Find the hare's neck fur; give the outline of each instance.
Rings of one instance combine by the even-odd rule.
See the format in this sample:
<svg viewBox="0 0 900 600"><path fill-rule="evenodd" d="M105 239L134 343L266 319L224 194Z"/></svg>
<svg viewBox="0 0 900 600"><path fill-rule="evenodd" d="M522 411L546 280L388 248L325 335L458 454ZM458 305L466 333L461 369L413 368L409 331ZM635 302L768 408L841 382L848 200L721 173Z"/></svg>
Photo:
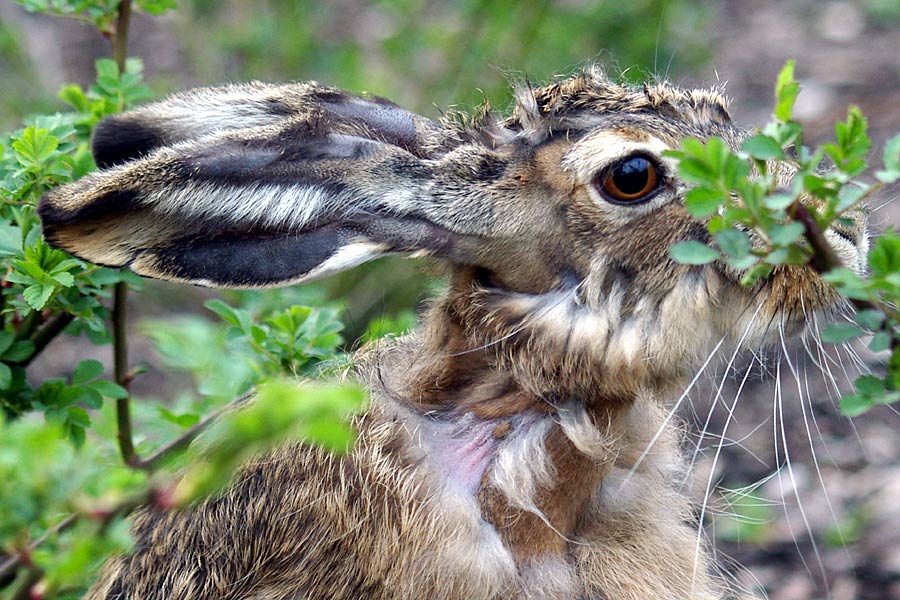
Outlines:
<svg viewBox="0 0 900 600"><path fill-rule="evenodd" d="M572 545L599 510L641 511L641 502L629 498L629 489L646 485L645 477L673 477L680 467L676 442L669 433L654 440L664 418L659 397L680 384L688 371L680 369L652 372L643 363L618 362L608 354L613 342L591 344L588 336L599 335L595 323L582 315L571 291L552 292L539 296L518 295L480 286L473 280L456 280L449 294L432 308L420 333L378 352L369 379L379 395L399 404L411 435L440 480L450 482L454 493L476 499L480 517L490 522L519 565L548 559L565 561ZM653 457L637 463L652 439L657 445L653 453L673 463L662 465Z"/></svg>

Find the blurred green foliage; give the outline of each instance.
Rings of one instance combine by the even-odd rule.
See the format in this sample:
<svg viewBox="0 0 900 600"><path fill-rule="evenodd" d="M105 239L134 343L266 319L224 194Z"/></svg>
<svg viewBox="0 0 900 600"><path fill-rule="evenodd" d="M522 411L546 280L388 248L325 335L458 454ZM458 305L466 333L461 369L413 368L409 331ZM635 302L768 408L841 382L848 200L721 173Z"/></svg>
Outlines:
<svg viewBox="0 0 900 600"><path fill-rule="evenodd" d="M183 27L190 27L191 35L186 37L197 78L202 82L252 78L275 80L315 78L340 87L387 96L409 108L431 115L445 105L478 106L485 97L503 109L509 103L508 76L542 81L596 59L609 63L613 72L620 66L627 78L637 81L656 73L664 74L673 66L680 73L707 58L708 47L698 35L712 16L707 4L698 0L636 0L629 2L578 0L568 2L497 0L399 0L322 2L285 0L250 2L239 0L196 0L185 4Z"/></svg>
<svg viewBox="0 0 900 600"><path fill-rule="evenodd" d="M773 510L777 503L765 498L759 490L759 484L732 489L723 490L722 499L725 505L721 515L714 518L714 529L716 538L720 540L743 543L764 543L770 535L770 526L774 519Z"/></svg>

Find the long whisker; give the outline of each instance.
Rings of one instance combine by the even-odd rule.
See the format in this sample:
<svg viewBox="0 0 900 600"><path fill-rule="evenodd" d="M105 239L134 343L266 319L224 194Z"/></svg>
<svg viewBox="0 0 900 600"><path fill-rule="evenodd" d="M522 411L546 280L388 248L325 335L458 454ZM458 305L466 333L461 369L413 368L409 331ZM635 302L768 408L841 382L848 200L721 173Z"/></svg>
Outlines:
<svg viewBox="0 0 900 600"><path fill-rule="evenodd" d="M677 412L681 404L698 380L723 344L727 336L722 336L699 369L684 391L675 403L664 420L635 463L629 470L619 487L624 487L630 480L649 453L662 434L666 431L671 420Z"/></svg>
<svg viewBox="0 0 900 600"><path fill-rule="evenodd" d="M782 329L781 332L781 346L784 352L785 360L797 384L797 390L804 424L810 449L811 456L820 486L833 523L836 528L843 543L843 538L837 516L830 498L828 492L815 450L804 400L804 396L799 373L791 360ZM818 558L818 551L813 533L806 524L815 551ZM828 581L825 577L824 566L819 557L819 566L823 576L823 581ZM808 395L809 413L813 414L812 398ZM800 504L799 491L795 489L799 506ZM804 514L802 506L800 506L801 513ZM844 547L846 553L846 544Z"/></svg>
<svg viewBox="0 0 900 600"><path fill-rule="evenodd" d="M819 349L819 354L823 359L822 363L827 364L829 357L827 352L822 344L818 320L816 313L812 313L813 323L817 334L814 338ZM866 447L852 418L847 416L847 418L864 458L868 459ZM843 394L830 367L823 371L827 376L827 381L830 382L839 399ZM832 400L835 405L835 409L839 410L833 396Z"/></svg>
<svg viewBox="0 0 900 600"><path fill-rule="evenodd" d="M742 392L752 370L752 363L747 369L735 395L735 397L730 407L727 407L728 413L723 429L722 437L714 455L704 495L699 518L699 523L695 548L692 578L692 589L696 582L697 572L700 562L700 555L702 544L703 528L703 524L709 502L709 498L711 494L712 484L719 458L721 454L723 446L723 442L729 426L734 416L734 410L740 398Z"/></svg>
<svg viewBox="0 0 900 600"><path fill-rule="evenodd" d="M785 458L785 462L800 515L808 534L823 582L827 580L824 564L800 495L799 485L795 476L790 454L783 414L783 397L780 391L780 380L779 382L779 392L777 399L778 416L781 429L781 440ZM786 352L784 358L792 372L796 372ZM779 334L782 340L782 348L786 350L784 342L783 326L779 326ZM799 552L799 546L795 537L795 543ZM826 589L829 598L831 593ZM799 376L797 376L798 385L799 389Z"/></svg>
<svg viewBox="0 0 900 600"><path fill-rule="evenodd" d="M708 430L717 403L722 397L722 391L724 387L729 373L734 363L736 358L756 321L757 317L764 304L760 303L751 317L741 336L737 342L735 348L728 361L721 379L714 396L713 401L701 431L700 437L696 451L693 452L691 460L686 471L688 474L692 471L700 451L700 447ZM729 413L728 421L733 417L734 403ZM682 480L682 485L686 482L688 475ZM749 374L749 368L744 380ZM721 442L719 448L721 451Z"/></svg>

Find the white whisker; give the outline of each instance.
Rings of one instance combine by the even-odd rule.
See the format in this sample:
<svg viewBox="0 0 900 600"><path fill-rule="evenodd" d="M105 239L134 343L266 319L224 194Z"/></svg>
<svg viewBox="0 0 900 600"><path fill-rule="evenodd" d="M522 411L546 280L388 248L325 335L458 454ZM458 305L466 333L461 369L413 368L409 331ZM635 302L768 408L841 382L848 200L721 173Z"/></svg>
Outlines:
<svg viewBox="0 0 900 600"><path fill-rule="evenodd" d="M737 356L755 324L757 317L764 304L760 303L749 320L741 336L737 342L735 348L728 361L720 382L717 388L708 414L703 426L698 443L697 451L694 452L687 468L685 477L682 481L682 486L686 481L689 473L693 470L701 445L709 427L716 404L722 397L722 391L726 382L727 376L731 369ZM729 423L733 415L733 411L735 404L732 404L728 418ZM749 374L749 368L744 380L744 382ZM721 443L718 448L721 450ZM727 431L727 423L725 428Z"/></svg>
<svg viewBox="0 0 900 600"><path fill-rule="evenodd" d="M793 492L801 518L808 534L823 582L827 580L824 564L800 495L799 485L795 476L790 454L783 414L783 395L779 392L777 405L779 420L781 428L781 438L783 446L785 461ZM798 384L798 391L800 391L800 381L786 348L782 324L779 328L779 334L784 352L783 358L787 363ZM830 598L830 591L826 589L826 594ZM797 541L795 537L795 546Z"/></svg>
<svg viewBox="0 0 900 600"><path fill-rule="evenodd" d="M707 358L674 405L648 444L635 463L629 470L620 486L623 487L628 483L649 453L652 448L667 428L671 420L677 412L679 407L712 360L712 359L724 343L726 336L723 336L714 347Z"/></svg>
<svg viewBox="0 0 900 600"><path fill-rule="evenodd" d="M692 578L692 589L696 582L697 572L700 562L700 555L702 544L702 540L703 524L708 505L714 475L723 446L720 440L713 459L703 498L699 519L699 523L695 548ZM734 414L734 410L740 398L742 391L752 369L752 363L746 371L738 389L735 395L734 401L728 409L728 414L723 429L722 439L723 441Z"/></svg>

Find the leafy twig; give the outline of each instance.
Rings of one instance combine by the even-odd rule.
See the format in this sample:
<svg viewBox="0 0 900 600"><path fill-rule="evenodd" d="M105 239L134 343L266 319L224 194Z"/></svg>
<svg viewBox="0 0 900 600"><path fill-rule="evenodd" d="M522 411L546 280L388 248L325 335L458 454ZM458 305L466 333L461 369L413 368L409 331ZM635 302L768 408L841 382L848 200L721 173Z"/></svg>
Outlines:
<svg viewBox="0 0 900 600"><path fill-rule="evenodd" d="M790 216L794 219L803 224L805 236L813 251L813 255L809 264L821 275L844 265L825 237L824 233L809 210L798 200L793 203L790 210Z"/></svg>
<svg viewBox="0 0 900 600"><path fill-rule="evenodd" d="M80 519L86 516L101 522L101 531L105 529L116 516L130 513L134 509L151 501L156 496L157 488L151 487L146 490L123 500L111 507L93 511L89 510L70 514L33 541L25 550L8 557L0 565L0 581L12 575L27 559L32 552L54 535L64 532L71 527ZM225 413L238 408L245 404L253 395L256 390L253 390L235 398L227 404L211 413L181 435L165 445L142 461L136 455L130 466L152 472L156 470L171 456L185 448L214 422Z"/></svg>
<svg viewBox="0 0 900 600"><path fill-rule="evenodd" d="M22 366L27 366L45 349L47 345L65 329L74 319L74 315L67 313L60 313L51 319L40 329L33 333L29 339L34 345L34 349L31 355L22 362Z"/></svg>
<svg viewBox="0 0 900 600"><path fill-rule="evenodd" d="M127 299L127 286L123 281L115 284L112 316L114 364L113 365L115 382L127 390L131 379L128 369L127 324L127 315L126 311ZM130 411L130 393L124 397L116 400L117 436L120 452L124 462L128 465L136 468L140 468L141 461L134 448L132 436L132 425Z"/></svg>
<svg viewBox="0 0 900 600"><path fill-rule="evenodd" d="M240 407L252 397L255 391L252 390L234 399L224 406L212 412L186 431L182 435L166 444L145 459L141 460L138 466L143 469L152 472L158 469L168 458L184 449L199 435L224 413Z"/></svg>
<svg viewBox="0 0 900 600"><path fill-rule="evenodd" d="M119 68L120 73L124 73L128 54L127 47L131 13L131 0L121 0L119 5L115 29L111 40L113 57Z"/></svg>
<svg viewBox="0 0 900 600"><path fill-rule="evenodd" d="M114 372L115 382L127 390L130 382L130 375L128 369L127 328L127 285L123 280L115 284L114 291L112 320L113 332ZM117 437L122 458L127 465L140 468L141 461L135 451L132 436L132 427L130 411L130 394L122 398L116 400L117 426ZM127 48L131 11L131 0L121 0L118 10L115 30L111 37L112 53L120 73L124 73L128 53Z"/></svg>
<svg viewBox="0 0 900 600"><path fill-rule="evenodd" d="M21 563L23 558L27 556L52 536L61 533L71 527L78 519L78 514L70 514L54 526L50 528L30 544L24 552L17 553L9 557L0 564L0 581L12 575Z"/></svg>

